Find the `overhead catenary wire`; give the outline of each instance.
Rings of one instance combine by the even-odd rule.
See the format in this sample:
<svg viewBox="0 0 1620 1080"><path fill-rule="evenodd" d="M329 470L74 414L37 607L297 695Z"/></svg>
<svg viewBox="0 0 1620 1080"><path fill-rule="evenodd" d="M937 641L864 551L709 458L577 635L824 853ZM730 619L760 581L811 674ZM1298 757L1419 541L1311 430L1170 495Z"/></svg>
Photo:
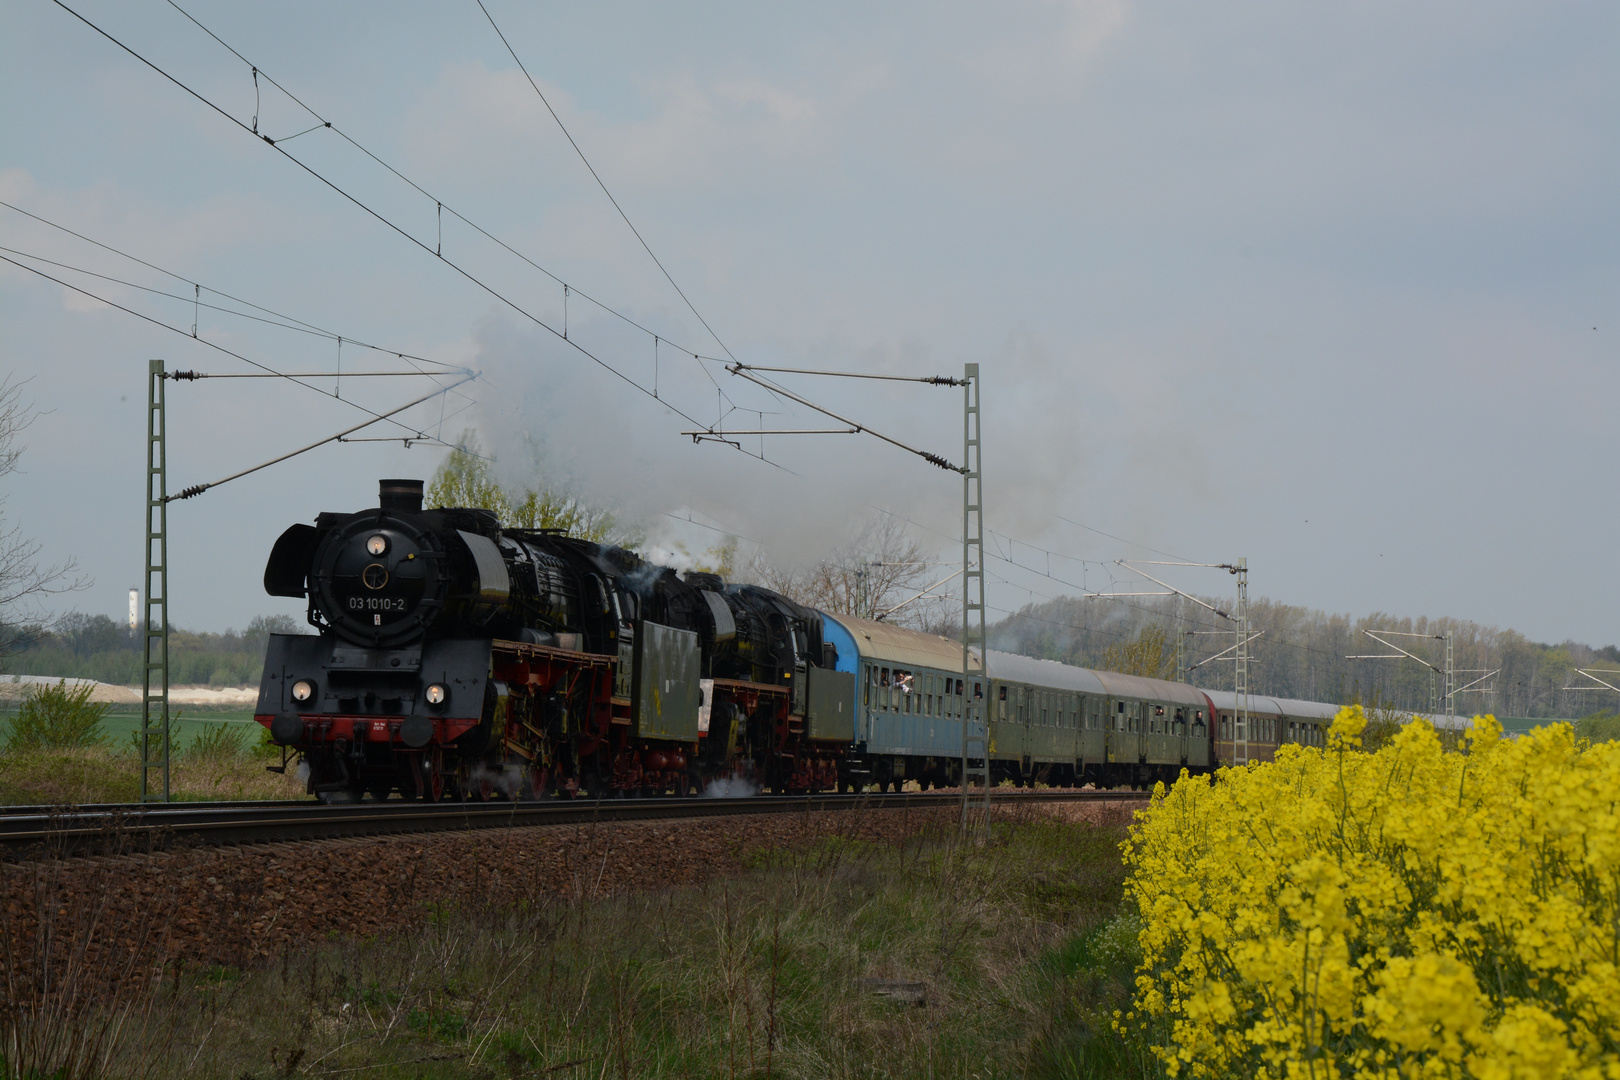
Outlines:
<svg viewBox="0 0 1620 1080"><path fill-rule="evenodd" d="M647 254L688 308L726 355L735 361L735 357L680 287L656 255L603 181L523 63L482 0L475 0L512 58L593 178Z"/></svg>
<svg viewBox="0 0 1620 1080"><path fill-rule="evenodd" d="M334 340L340 335L290 315L252 302L156 264L1 199L0 206L130 261L192 286L195 290L207 292L273 317L257 321ZM201 303L199 297L187 298L67 264L53 262L40 256L17 252L37 260L135 288L184 301L241 318L254 319L258 317L216 305ZM437 365L455 371L464 369L446 362L367 342L345 334L343 340L357 347L391 354L399 358Z"/></svg>
<svg viewBox="0 0 1620 1080"><path fill-rule="evenodd" d="M1154 548L1147 545L1111 534L1060 515L1054 515L1059 520L1074 526L1123 543L1174 559L1183 559L1183 557Z"/></svg>
<svg viewBox="0 0 1620 1080"><path fill-rule="evenodd" d="M156 326L192 340L198 343L329 398L340 401L379 420L385 419L403 429L413 433L413 441L429 442L468 452L465 448L455 446L392 418L393 414L381 414L349 399L335 398L322 388L277 371L267 365L204 338L194 338L185 330L74 285L14 259L0 254L0 262L4 262L36 275L88 298L97 301ZM446 393L454 387L442 387L423 400ZM453 385L460 386L471 379L464 379Z"/></svg>
<svg viewBox="0 0 1620 1080"><path fill-rule="evenodd" d="M948 471L966 473L965 466L956 466L941 456L919 449L808 400L770 381L751 375L742 364L734 364L727 368L732 373L843 423L851 426ZM710 434L724 434L711 428Z"/></svg>
<svg viewBox="0 0 1620 1080"><path fill-rule="evenodd" d="M237 373L205 372L190 370L178 370L166 373L166 377L175 381L192 381L212 379L323 378L333 378L341 376L341 372L259 372ZM349 372L348 378L376 377L438 377L437 373L414 370L409 371Z"/></svg>
<svg viewBox="0 0 1620 1080"><path fill-rule="evenodd" d="M1071 582L1004 556L992 548L986 548L985 557L1028 572L1033 573L1080 592L1083 596L1096 594L1089 587ZM959 543L961 538L946 535L909 517L904 517L884 508L873 506L874 510L952 542ZM1152 607L1103 597L1120 606L1140 611L1146 614L1157 616L1163 614ZM999 583L1020 589L1053 601L1077 598L1073 597L1055 597L1033 592L1026 587L1002 578L996 578ZM987 535L994 537L999 536L1003 539L1029 547L1035 550L1046 551L1037 545L987 530ZM1084 563L1091 562L1070 556L1060 556L1071 560ZM1020 613L997 608L1005 614L1016 615ZM1099 568L1106 570L1107 564L1098 563ZM1218 625L1213 623L1195 623L1195 625ZM1054 555L1059 553L1047 552Z"/></svg>
<svg viewBox="0 0 1620 1080"><path fill-rule="evenodd" d="M755 545L763 547L763 542L733 530L696 521L688 514L685 518L672 513L660 511L661 516L667 517L675 521L689 524L721 534L725 536L749 541Z"/></svg>
<svg viewBox="0 0 1620 1080"><path fill-rule="evenodd" d="M458 262L443 255L441 235L431 246L320 171L291 152L279 142L244 123L227 110L77 11L63 0L52 1L109 41L255 138L261 140L345 199L424 251L429 252L465 279L517 313L576 349L580 354L645 395L660 401L672 412L696 426L703 423L625 373L563 333ZM643 332L674 344L667 334L660 335L608 305L581 292L571 284L469 219L363 145L266 73L256 64L180 6L175 0L168 0L170 6L250 69L255 81L261 76L327 129L434 204L435 220L446 211L492 242L563 286L565 293L583 296L597 307ZM702 364L701 354L685 349L699 362L699 368L714 385L721 402L716 426L739 407ZM736 358L674 281L660 262L659 268L726 355L734 362ZM902 447L943 468L955 468L939 456L907 447L866 427L866 431ZM739 451L780 469L786 468L761 453L753 454L736 441L720 439ZM782 389L751 379L775 397L779 397ZM794 396L800 404L824 412L813 403ZM648 255L658 262L648 246Z"/></svg>
<svg viewBox="0 0 1620 1080"><path fill-rule="evenodd" d="M193 319L190 336L199 339L197 314L204 307L220 313L338 342L340 357L343 335L215 288L89 236L1 199L0 205L34 221L165 276L193 286ZM352 346L393 356L417 367L416 373L437 379L440 375L469 371L466 367L357 339L351 336L348 340ZM159 296L186 302L187 298L149 286L9 248L0 247L0 251L7 251L43 263ZM201 301L201 293L204 289L211 294L273 317L268 318ZM419 364L439 367L439 372L423 370ZM456 392L456 397L470 403L475 399ZM275 372L276 377L287 377L287 373ZM442 416L437 432L442 436ZM315 376L298 375L295 379Z"/></svg>
<svg viewBox="0 0 1620 1080"><path fill-rule="evenodd" d="M52 0L55 4L150 69L251 136L265 143L337 194L415 246L432 255L466 280L518 314L572 347L580 354L630 386L651 397L650 390L574 340L564 339L559 330L455 261L441 254L409 231L323 173L266 136L261 135L220 105L73 8L62 0ZM377 163L429 198L426 191L321 118L323 123ZM170 0L173 6L241 60L258 70L250 61ZM658 399L664 406L696 427L703 423L671 403L667 398ZM320 115L267 76L269 81L314 117ZM778 464L761 457L768 464L781 469Z"/></svg>
<svg viewBox="0 0 1620 1080"><path fill-rule="evenodd" d="M183 301L187 298L155 288L1 245L0 251L41 263L165 298ZM449 368L444 362L411 356L391 349L368 345L321 331L313 330L194 300L199 307L303 333L310 333L385 353L401 359L417 359ZM340 376L342 372L302 373L268 372L252 373L221 373L175 372L167 376L172 379L229 378L324 378ZM415 369L407 371L364 372L350 371L350 377L442 377L444 372ZM189 336L200 341L195 321ZM450 368L451 374L470 370Z"/></svg>
<svg viewBox="0 0 1620 1080"><path fill-rule="evenodd" d="M1094 596L1114 604L1150 615L1159 616L1164 614L1153 607L1099 594L1088 587L1057 576L1004 555L992 548L987 548L984 555L988 558L1076 590L1080 593L1079 597L1052 596L1038 592L1006 579L998 579L1000 583L1029 592L1050 601L1059 602ZM986 529L988 535L1021 545L1048 555L1106 570L1109 564L1052 551L1034 543ZM1267 637L1268 644L1332 659L1339 659L1337 652L1292 641L1283 636L1272 634ZM960 537L952 537L912 519L881 507L873 506L874 510L952 542L959 542ZM1217 622L1201 620L1194 616L1184 615L1180 620L1188 625L1212 628L1217 632L1225 634L1233 632ZM1060 518L1069 523L1137 547L1148 547L1138 542L1127 540L1066 518ZM1039 622L1050 622L1021 612L995 608L1009 617L1027 618ZM1067 624L1052 623L1078 629L1085 629Z"/></svg>
<svg viewBox="0 0 1620 1080"><path fill-rule="evenodd" d="M834 371L763 366L737 363L735 367L739 370L811 375L818 376L894 381L913 382L931 385L951 387L964 385L964 380L948 376L908 376L878 373Z"/></svg>
<svg viewBox="0 0 1620 1080"><path fill-rule="evenodd" d="M212 482L190 486L174 495L165 495L162 502L190 499L219 486L320 447L332 442L343 441L344 437L382 421L442 394L444 390L438 390L335 434ZM455 385L460 385L470 381L474 377L470 375L461 380Z"/></svg>
<svg viewBox="0 0 1620 1080"><path fill-rule="evenodd" d="M274 86L307 113L318 121L317 125L309 130L323 127L330 130L360 153L413 189L425 198L433 201L435 205L435 220L436 236L433 251L436 257L443 258L443 239L442 220L443 214L447 211L456 219L505 251L562 287L563 291L565 314L565 325L561 336L565 341L569 341L566 324L566 310L567 300L570 295L579 296L600 310L646 334L656 337L661 337L666 344L674 344L683 351L691 352L695 359L698 354L672 341L667 334L659 334L632 317L598 299L594 296L579 289L578 286L569 282L561 276L553 272L530 257L517 249L466 216L452 206L448 205L440 198L432 194L421 185L407 176L354 138L345 131L334 124L292 92L260 69L256 64L246 58L243 54L183 8L174 0L166 0L174 9L218 44L228 51L240 61L249 66L253 74L256 87L258 77L263 76L267 82ZM704 325L705 329L709 329L708 324L703 321L702 317L690 303L675 283L670 278L670 284L676 288L677 293L681 293L682 299L687 302L688 306ZM140 57L121 43L90 23L79 16L83 22L84 21L122 47L145 62L144 58ZM711 335L714 339L729 356L729 351L718 337L710 330ZM719 386L709 374L706 369L702 369L700 364L700 370L704 370L704 373L716 387L719 391ZM579 351L597 362L602 363L601 361L581 348ZM282 150L287 157L301 165L304 164ZM279 143L266 137L266 141L279 148ZM166 72L162 72L148 62L150 66L169 77ZM253 133L258 134L256 124ZM459 271L460 266L451 265ZM559 127L563 127L559 118L558 120ZM170 77L172 81L176 81L177 85L183 85ZM654 255L654 263L659 262ZM586 162L587 168L590 168L588 160ZM612 197L609 192L608 196L611 202ZM580 155L583 161L584 159L582 151ZM638 232L637 239L642 240ZM426 244L420 244L425 250ZM662 263L658 267L663 271ZM645 388L636 385L645 392ZM579 149L576 144L575 148L578 153ZM652 396L658 397L655 391ZM565 136L567 128L563 128ZM649 248L647 254L652 255ZM629 224L627 216L625 223ZM502 302L508 302L502 297ZM494 26L493 18L490 23ZM616 210L619 205L615 202ZM55 0L60 4L62 0ZM597 183L601 183L599 176ZM666 271L664 276L669 277ZM545 97L541 94L543 102ZM498 34L499 28L495 27ZM606 194L605 184L603 189ZM514 52L514 60L517 59ZM519 62L520 69L523 66ZM548 330L553 328L546 326ZM230 116L229 112L224 115ZM210 106L214 104L209 101ZM632 224L631 229L635 231ZM646 247L644 241L642 246ZM678 408L673 410L679 412ZM621 208L620 213L624 214ZM488 17L488 11L485 16ZM547 106L549 111L549 102Z"/></svg>

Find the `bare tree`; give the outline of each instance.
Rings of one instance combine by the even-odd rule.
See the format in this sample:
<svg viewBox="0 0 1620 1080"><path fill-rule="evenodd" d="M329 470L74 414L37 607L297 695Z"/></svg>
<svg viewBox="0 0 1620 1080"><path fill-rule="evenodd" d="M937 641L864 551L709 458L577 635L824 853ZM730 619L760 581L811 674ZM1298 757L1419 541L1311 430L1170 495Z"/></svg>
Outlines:
<svg viewBox="0 0 1620 1080"><path fill-rule="evenodd" d="M885 514L868 523L855 538L812 567L793 569L776 566L762 555L755 555L745 572L755 582L778 591L803 604L831 613L890 622L935 633L955 634L960 601L950 592L951 570L929 556L898 519Z"/></svg>
<svg viewBox="0 0 1620 1080"><path fill-rule="evenodd" d="M47 597L82 589L90 585L73 558L52 565L39 562L41 544L23 533L20 526L9 522L5 515L6 494L0 490L0 656L10 655L31 634L49 626L53 619L43 605ZM24 447L18 439L38 415L22 396L24 383L8 375L0 380L0 479L17 471Z"/></svg>

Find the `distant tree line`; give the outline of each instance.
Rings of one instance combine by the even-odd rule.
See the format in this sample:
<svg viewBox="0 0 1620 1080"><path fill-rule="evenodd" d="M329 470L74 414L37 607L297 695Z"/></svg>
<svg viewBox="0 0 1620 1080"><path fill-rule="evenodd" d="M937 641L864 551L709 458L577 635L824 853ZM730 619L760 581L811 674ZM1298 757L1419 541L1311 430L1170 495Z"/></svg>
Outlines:
<svg viewBox="0 0 1620 1080"><path fill-rule="evenodd" d="M81 678L122 685L140 685L142 676L143 638L107 616L75 613L63 617L50 626L22 626L6 628L17 644L12 654L0 660L4 674ZM273 633L310 633L310 628L290 615L256 616L241 633L231 628L222 633L196 632L174 629L170 633L170 683L225 686L253 685L259 683L268 636Z"/></svg>
<svg viewBox="0 0 1620 1080"><path fill-rule="evenodd" d="M1494 694L1471 692L1458 695L1457 712L1522 717L1578 717L1616 708L1618 695L1611 691L1565 689L1586 681L1576 674L1578 668L1620 670L1620 647L1534 643L1519 633L1450 618L1402 618L1379 612L1358 619L1262 599L1250 602L1250 630L1264 633L1252 643L1251 690L1282 697L1341 702L1374 702L1411 712L1429 709L1431 670L1411 659L1350 660L1346 657L1391 652L1363 633L1367 628L1430 636L1425 638L1392 637L1400 647L1444 668L1444 633L1452 632L1458 686L1483 678L1473 689L1493 688ZM1187 600L1151 597L1127 601L1063 598L1025 607L991 628L991 647L1103 670L1145 668L1147 661L1170 679L1183 667L1193 668L1187 681L1212 689L1232 689L1234 668L1230 654L1199 664L1235 643L1234 624ZM1230 611L1232 600L1209 600L1216 607ZM1443 679L1433 674L1436 691L1443 693ZM1620 676L1605 675L1607 681L1620 685Z"/></svg>

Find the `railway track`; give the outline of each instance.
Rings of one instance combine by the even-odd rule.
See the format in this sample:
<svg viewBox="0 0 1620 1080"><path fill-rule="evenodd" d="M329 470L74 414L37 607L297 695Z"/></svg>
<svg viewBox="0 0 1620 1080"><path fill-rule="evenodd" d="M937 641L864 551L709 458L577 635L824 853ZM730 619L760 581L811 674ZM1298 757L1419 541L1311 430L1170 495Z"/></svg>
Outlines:
<svg viewBox="0 0 1620 1080"><path fill-rule="evenodd" d="M15 852L35 847L68 853L96 850L142 850L171 843L231 844L544 825L866 809L937 808L957 805L961 796L955 793L820 795L805 797L677 798L468 803L367 802L331 805L306 802L245 803L117 804L70 808L0 807L0 850ZM1149 792L1122 790L1053 790L998 796L998 805L1039 802L1145 802Z"/></svg>

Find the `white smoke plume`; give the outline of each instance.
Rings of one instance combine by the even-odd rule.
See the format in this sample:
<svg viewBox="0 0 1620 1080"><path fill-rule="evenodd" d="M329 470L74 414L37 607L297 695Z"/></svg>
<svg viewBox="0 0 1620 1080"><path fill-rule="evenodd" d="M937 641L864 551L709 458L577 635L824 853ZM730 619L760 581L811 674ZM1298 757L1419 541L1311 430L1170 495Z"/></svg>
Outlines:
<svg viewBox="0 0 1620 1080"><path fill-rule="evenodd" d="M469 795L486 782L497 792L508 799L517 797L523 792L526 782L522 769L517 765L509 763L493 769L481 763L468 772Z"/></svg>
<svg viewBox="0 0 1620 1080"><path fill-rule="evenodd" d="M760 786L752 778L732 775L718 778L710 782L705 788L702 794L704 798L744 798L757 796L760 792Z"/></svg>

